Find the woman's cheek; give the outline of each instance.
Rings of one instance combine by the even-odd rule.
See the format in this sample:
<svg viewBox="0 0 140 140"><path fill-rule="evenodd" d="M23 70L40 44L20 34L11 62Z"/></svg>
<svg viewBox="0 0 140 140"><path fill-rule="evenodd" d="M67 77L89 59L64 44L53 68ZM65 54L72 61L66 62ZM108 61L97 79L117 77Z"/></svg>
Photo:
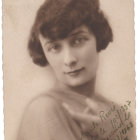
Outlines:
<svg viewBox="0 0 140 140"><path fill-rule="evenodd" d="M84 62L89 64L90 62L91 64L95 61L96 62L98 58L98 54L94 47L92 46L93 47L86 48L83 52L81 56L83 59L83 61L86 61Z"/></svg>
<svg viewBox="0 0 140 140"><path fill-rule="evenodd" d="M57 77L59 77L63 72L63 64L62 60L59 59L61 58L56 58L58 59L53 59L53 61L51 61L51 66Z"/></svg>

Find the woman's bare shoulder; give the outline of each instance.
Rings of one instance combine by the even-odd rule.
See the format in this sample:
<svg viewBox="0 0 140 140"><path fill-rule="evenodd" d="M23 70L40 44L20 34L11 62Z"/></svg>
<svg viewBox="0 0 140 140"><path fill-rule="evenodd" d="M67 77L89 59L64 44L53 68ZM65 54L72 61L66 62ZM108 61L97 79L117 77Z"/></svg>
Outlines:
<svg viewBox="0 0 140 140"><path fill-rule="evenodd" d="M53 98L49 96L46 94L42 94L32 99L26 107L23 115L22 122L23 123L29 122L32 123L40 123L40 120L47 122L54 119L54 121L57 117L57 113L59 109L59 105L57 101Z"/></svg>
<svg viewBox="0 0 140 140"><path fill-rule="evenodd" d="M43 95L40 95L31 100L29 104L27 106L24 112L20 126L18 134L18 140L25 139L29 139L31 140L35 138L41 137L46 138L46 136L49 140L50 136L47 133L52 126L55 126L55 123L58 122L59 117L58 116L57 112L58 106L58 104L55 99L54 99L50 97L45 94L41 94Z"/></svg>
<svg viewBox="0 0 140 140"><path fill-rule="evenodd" d="M56 99L52 97L47 94L42 94L32 99L29 103L26 108L27 111L38 113L47 113L47 114L52 112L56 110L58 107L58 103Z"/></svg>

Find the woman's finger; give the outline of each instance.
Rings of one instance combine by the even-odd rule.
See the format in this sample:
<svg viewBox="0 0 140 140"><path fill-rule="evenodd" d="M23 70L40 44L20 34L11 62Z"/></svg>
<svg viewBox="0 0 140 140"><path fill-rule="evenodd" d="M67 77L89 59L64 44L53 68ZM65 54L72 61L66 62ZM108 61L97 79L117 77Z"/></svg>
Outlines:
<svg viewBox="0 0 140 140"><path fill-rule="evenodd" d="M88 113L90 110L90 108L88 107L82 112L84 113Z"/></svg>
<svg viewBox="0 0 140 140"><path fill-rule="evenodd" d="M92 100L88 98L87 97L86 102L88 106L92 111L92 112L96 114L99 108L99 106L96 100Z"/></svg>
<svg viewBox="0 0 140 140"><path fill-rule="evenodd" d="M73 118L78 121L85 123L89 123L87 124L98 121L99 120L97 116L83 113L77 112L73 110L65 103L63 103L63 106L72 117Z"/></svg>
<svg viewBox="0 0 140 140"><path fill-rule="evenodd" d="M69 114L71 114L72 117L74 113L74 112L69 106L69 105L63 102L62 105Z"/></svg>

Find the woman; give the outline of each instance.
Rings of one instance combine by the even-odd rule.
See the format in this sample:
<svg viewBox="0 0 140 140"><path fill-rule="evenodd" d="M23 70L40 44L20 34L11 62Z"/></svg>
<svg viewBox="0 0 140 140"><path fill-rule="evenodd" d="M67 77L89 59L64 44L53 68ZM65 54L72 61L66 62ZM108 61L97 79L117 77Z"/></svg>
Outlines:
<svg viewBox="0 0 140 140"><path fill-rule="evenodd" d="M125 107L121 107L102 97L95 93L94 86L95 88L96 74L98 66L98 55L101 50L104 50L113 39L112 29L100 8L99 1L97 0L46 0L39 9L33 26L32 28L28 46L30 54L35 64L42 66L49 65L54 73L56 80L54 87L46 93L37 97L30 102L23 117L18 136L18 140L91 140L118 140L116 139L125 140L130 139L129 135L133 128L133 124L130 118L129 112L127 112L131 104L129 101L125 104Z"/></svg>

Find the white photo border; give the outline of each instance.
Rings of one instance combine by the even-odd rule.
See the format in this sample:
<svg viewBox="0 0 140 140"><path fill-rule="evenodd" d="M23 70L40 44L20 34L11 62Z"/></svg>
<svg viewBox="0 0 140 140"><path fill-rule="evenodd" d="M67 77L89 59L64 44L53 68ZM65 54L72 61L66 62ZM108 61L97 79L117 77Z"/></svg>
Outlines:
<svg viewBox="0 0 140 140"><path fill-rule="evenodd" d="M136 123L137 131L136 129L137 136L137 140L139 140L140 138L140 133L139 135L140 129L140 101L139 103L140 95L140 65L139 61L140 59L140 17L139 19L140 13L139 15L140 11L140 1L138 0L134 0L135 4L135 62L136 78L136 106L137 110L136 108L137 116ZM0 45L0 67L1 65L0 70L0 139L3 140L4 140L4 124L3 107L3 82L2 78L3 79L2 62L2 1L0 1L0 8L1 6L0 15L1 18L0 23L1 27L0 32L0 39L1 37L0 43L1 47Z"/></svg>

